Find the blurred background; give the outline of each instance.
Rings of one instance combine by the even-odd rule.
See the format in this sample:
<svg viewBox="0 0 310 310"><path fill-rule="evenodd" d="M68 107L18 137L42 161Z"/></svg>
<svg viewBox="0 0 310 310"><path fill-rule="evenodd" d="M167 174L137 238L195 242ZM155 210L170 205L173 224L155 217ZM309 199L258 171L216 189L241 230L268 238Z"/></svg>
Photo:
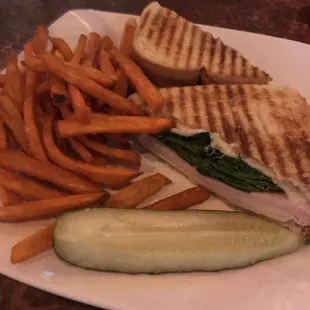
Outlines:
<svg viewBox="0 0 310 310"><path fill-rule="evenodd" d="M160 4L167 6L175 10L180 14L196 23L205 24L248 31L286 38L303 42L310 43L310 32L308 24L310 23L310 4L309 0L249 0L242 1L238 0L197 0L193 1L183 0L160 0ZM113 11L128 13L139 14L144 6L151 1L145 0L65 0L0 0L0 66L2 66L3 60L3 56L8 49L12 48L16 51L21 50L23 42L29 38L33 32L36 24L41 23L47 26L67 11L73 9L89 8L93 9Z"/></svg>

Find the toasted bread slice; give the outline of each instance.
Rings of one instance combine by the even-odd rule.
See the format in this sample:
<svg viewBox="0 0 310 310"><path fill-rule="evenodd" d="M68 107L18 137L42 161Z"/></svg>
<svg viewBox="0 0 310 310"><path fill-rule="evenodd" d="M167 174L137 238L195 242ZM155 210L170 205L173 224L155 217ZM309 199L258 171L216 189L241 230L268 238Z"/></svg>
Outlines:
<svg viewBox="0 0 310 310"><path fill-rule="evenodd" d="M257 67L253 65L236 50L224 44L220 38L214 38L211 33L204 31L199 27L190 22L178 15L173 11L160 6L157 2L152 2L143 10L133 43L133 51L132 56L154 82L162 86L171 86L192 85L198 82L200 76L203 83L236 84L267 84L271 79L269 75Z"/></svg>
<svg viewBox="0 0 310 310"><path fill-rule="evenodd" d="M286 87L255 85L208 85L183 87L165 88L159 89L165 100L165 105L157 112L168 117L173 117L176 121L176 132L184 133L199 129L212 133L214 147L229 155L240 156L252 166L257 168L267 175L279 181L290 181L310 199L310 129L306 122L310 117L310 107L302 96L296 90ZM129 98L138 104L143 104L142 100L135 94Z"/></svg>

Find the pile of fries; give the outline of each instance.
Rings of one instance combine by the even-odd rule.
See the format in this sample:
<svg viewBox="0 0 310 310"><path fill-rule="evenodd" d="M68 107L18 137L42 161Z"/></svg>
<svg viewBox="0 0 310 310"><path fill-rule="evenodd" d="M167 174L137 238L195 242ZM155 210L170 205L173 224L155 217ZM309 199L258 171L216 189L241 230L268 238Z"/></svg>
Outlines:
<svg viewBox="0 0 310 310"><path fill-rule="evenodd" d="M38 24L34 37L24 45L24 59L19 65L17 55L12 52L6 57L6 73L0 76L0 204L0 222L26 221L57 216L68 210L88 207L103 206L113 208L133 208L171 182L168 178L160 174L155 174L133 183L131 181L142 174L139 170L141 162L141 155L131 149L127 134L153 134L172 128L173 121L166 118L145 116L143 108L126 99L129 85L141 95L151 110L155 112L164 102L160 93L130 56L136 21L131 18L125 25L119 50L109 37L92 32L87 35L81 34L74 50L61 38L52 37L44 26ZM22 262L52 247L53 224L20 241L12 248L11 263ZM169 210L184 209L210 198L210 193L201 187L195 187L146 207L156 210ZM107 189L120 189L111 196ZM47 51L48 40L53 47L51 51Z"/></svg>

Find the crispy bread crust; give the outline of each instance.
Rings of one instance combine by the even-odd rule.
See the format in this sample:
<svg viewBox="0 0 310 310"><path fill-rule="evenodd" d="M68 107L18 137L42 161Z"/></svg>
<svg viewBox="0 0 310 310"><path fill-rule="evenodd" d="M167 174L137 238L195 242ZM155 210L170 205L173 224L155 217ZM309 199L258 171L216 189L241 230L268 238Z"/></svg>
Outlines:
<svg viewBox="0 0 310 310"><path fill-rule="evenodd" d="M201 70L204 71L203 78L204 82L207 75L213 82L220 83L244 83L267 84L270 80L269 75L257 67L254 66L237 51L226 45L218 38L214 38L210 33L203 31L197 26L181 17L171 10L160 6L157 2L153 2L146 7L142 13L139 25L136 32L133 44L133 56L138 63L156 83L167 86L166 81L169 85L190 85L196 82L201 74Z"/></svg>

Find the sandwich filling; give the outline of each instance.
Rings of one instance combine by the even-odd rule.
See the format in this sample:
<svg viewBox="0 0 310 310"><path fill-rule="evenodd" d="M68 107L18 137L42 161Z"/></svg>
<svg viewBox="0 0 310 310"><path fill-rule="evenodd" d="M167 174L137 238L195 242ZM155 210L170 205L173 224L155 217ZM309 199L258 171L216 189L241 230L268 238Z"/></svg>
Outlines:
<svg viewBox="0 0 310 310"><path fill-rule="evenodd" d="M153 136L171 149L182 159L195 168L200 175L212 178L240 191L248 193L273 193L284 194L290 202L299 205L308 205L309 198L293 183L288 180L277 180L271 170L260 163L251 158L241 158L238 154L239 145L235 144L229 144L224 141L218 133L211 133L204 130L199 130L189 129L183 126Z"/></svg>
<svg viewBox="0 0 310 310"><path fill-rule="evenodd" d="M232 187L245 192L269 192L280 193L284 191L279 186L274 183L272 179L263 173L249 165L239 157L232 157L213 147L212 136L209 132L202 132L187 136L182 135L172 132L167 131L154 136L174 151L180 157L188 163L196 168L197 172L202 175L216 179Z"/></svg>
<svg viewBox="0 0 310 310"><path fill-rule="evenodd" d="M304 98L296 91L286 87L249 85L209 85L205 86L163 88L159 90L165 99L165 103L155 114L174 119L175 124L173 130L149 138L143 138L144 146L192 179L198 184L205 186L218 195L235 205L283 222L293 221L302 226L310 226L310 163L309 159L310 143L310 131L305 120L310 117L310 108ZM152 115L142 98L135 93L129 98L146 109L147 114Z"/></svg>

